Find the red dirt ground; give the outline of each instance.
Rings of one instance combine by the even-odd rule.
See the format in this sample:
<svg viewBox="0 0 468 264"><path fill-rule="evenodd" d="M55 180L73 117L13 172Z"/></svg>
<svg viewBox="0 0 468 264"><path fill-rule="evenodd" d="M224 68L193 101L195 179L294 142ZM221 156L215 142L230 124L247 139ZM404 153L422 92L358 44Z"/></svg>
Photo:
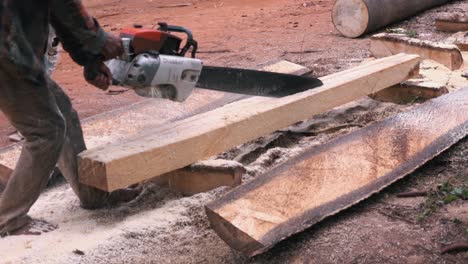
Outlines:
<svg viewBox="0 0 468 264"><path fill-rule="evenodd" d="M338 60L349 58L362 57L363 44L367 40L351 40L340 37L335 31L331 22L330 11L334 1L260 0L200 0L182 1L160 0L134 0L130 1L114 0L85 0L84 2L91 14L96 17L107 31L117 34L122 27L131 26L136 23L152 28L157 22L162 21L187 27L193 30L195 36L199 43L201 53L199 57L209 64L251 67L267 61L282 58L311 67L320 75L339 70L339 66L335 69L327 69L323 64L332 64ZM53 78L58 82L71 98L82 119L115 109L142 100L131 92L119 95L111 96L87 84L82 77L82 69L71 61L66 52L61 52L60 62ZM12 143L7 139L7 134L15 131L4 117L0 112L0 148ZM192 4L185 7L165 7L167 6L187 3ZM343 65L343 62L335 64Z"/></svg>

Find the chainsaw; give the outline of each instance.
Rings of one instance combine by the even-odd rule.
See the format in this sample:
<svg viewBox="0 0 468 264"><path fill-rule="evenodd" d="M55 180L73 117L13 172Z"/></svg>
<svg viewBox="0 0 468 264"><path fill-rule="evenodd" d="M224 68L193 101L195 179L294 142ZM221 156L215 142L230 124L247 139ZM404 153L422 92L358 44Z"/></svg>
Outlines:
<svg viewBox="0 0 468 264"><path fill-rule="evenodd" d="M163 23L158 23L159 29L145 29L138 25L131 28L124 28L120 34L125 51L123 55L106 63L113 76L113 84L131 88L139 95L145 97L170 99L174 101L183 102L191 95L195 88L199 88L257 96L282 97L305 91L322 85L321 81L317 78L243 69L225 67L205 66L201 60L196 58L198 44L190 30L179 26L174 26ZM184 39L174 33L182 33L186 38L183 46ZM186 56L190 52L190 57Z"/></svg>

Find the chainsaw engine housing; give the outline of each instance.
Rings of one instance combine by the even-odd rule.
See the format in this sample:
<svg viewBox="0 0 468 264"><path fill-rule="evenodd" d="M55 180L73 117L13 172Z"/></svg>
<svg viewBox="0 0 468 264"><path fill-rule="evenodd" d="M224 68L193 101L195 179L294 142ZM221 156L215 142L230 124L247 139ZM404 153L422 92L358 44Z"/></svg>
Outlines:
<svg viewBox="0 0 468 264"><path fill-rule="evenodd" d="M142 53L133 58L131 61L120 59L113 59L106 63L112 73L115 85L130 87L139 95L144 97L169 99L175 101L182 102L186 100L193 91L201 73L203 65L201 60L176 56L160 55L148 53Z"/></svg>
<svg viewBox="0 0 468 264"><path fill-rule="evenodd" d="M125 53L119 58L106 62L113 76L113 83L117 85L129 87L141 96L155 98L163 98L181 102L187 99L194 89L202 70L202 62L195 58L197 47L197 43L193 38L191 31L182 27L176 26L171 26L164 23L159 23L160 28L158 30L152 29L144 29L139 26L132 28L126 28L122 30L120 36L123 42ZM186 33L187 37L186 44L181 48L182 39L170 32ZM185 57L186 52L191 49L192 51L192 58Z"/></svg>

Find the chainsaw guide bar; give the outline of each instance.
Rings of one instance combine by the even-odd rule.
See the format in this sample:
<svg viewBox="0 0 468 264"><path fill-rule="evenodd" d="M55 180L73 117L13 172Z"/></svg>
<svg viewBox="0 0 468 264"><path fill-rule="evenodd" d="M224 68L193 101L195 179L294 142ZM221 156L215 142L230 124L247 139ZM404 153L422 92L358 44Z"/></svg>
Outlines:
<svg viewBox="0 0 468 264"><path fill-rule="evenodd" d="M208 66L204 66L196 86L198 88L250 95L257 96L282 97L302 92L321 86L322 82L316 78L286 74L254 70L223 67Z"/></svg>

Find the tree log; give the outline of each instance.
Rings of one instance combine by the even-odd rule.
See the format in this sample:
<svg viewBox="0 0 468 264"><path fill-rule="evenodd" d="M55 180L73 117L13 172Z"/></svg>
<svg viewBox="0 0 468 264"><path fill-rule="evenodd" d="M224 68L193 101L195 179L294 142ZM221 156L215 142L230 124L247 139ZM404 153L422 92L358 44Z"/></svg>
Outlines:
<svg viewBox="0 0 468 264"><path fill-rule="evenodd" d="M355 38L374 31L388 25L412 16L422 11L450 2L450 0L337 0L333 8L332 17L335 28L343 35L351 38Z"/></svg>

